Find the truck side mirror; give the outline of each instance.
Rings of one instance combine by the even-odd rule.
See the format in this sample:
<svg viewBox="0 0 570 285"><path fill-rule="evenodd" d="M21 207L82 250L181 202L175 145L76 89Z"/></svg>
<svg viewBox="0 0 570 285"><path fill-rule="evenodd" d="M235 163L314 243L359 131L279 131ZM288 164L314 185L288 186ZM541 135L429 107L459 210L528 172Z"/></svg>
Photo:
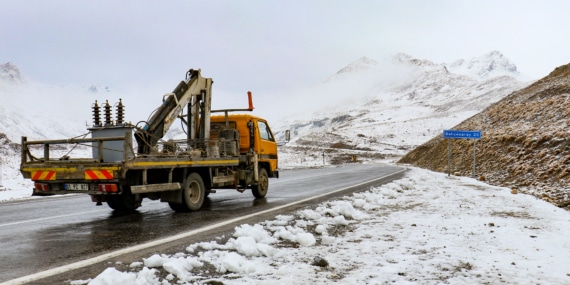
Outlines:
<svg viewBox="0 0 570 285"><path fill-rule="evenodd" d="M286 130L285 133L285 142L289 142L290 140L290 130Z"/></svg>

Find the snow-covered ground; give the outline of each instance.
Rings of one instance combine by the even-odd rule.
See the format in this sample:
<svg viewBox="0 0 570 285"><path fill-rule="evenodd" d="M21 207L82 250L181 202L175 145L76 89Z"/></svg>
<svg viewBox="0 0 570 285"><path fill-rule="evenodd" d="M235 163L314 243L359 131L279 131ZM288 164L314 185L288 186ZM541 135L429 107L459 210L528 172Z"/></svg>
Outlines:
<svg viewBox="0 0 570 285"><path fill-rule="evenodd" d="M244 224L237 227L232 235L212 241L188 245L185 251L170 255L159 252L134 263L113 263L97 276L85 276L85 280L74 280L71 284L324 284L570 284L570 266L567 262L570 251L570 213L531 196L512 193L511 189L491 186L473 179L446 175L412 167L403 179L359 193L253 225Z"/></svg>
<svg viewBox="0 0 570 285"><path fill-rule="evenodd" d="M499 52L494 51L468 60L458 60L452 63L436 63L426 59L418 59L406 54L399 54L377 61L364 57L349 64L322 82L295 90L284 90L271 96L256 96L256 114L269 120L276 137L281 139L286 129L291 131L292 139L288 146L298 146L293 152L305 151L308 157L300 159L322 165L322 152L330 149L331 145L342 145L346 149L361 149L388 156L402 156L410 150L477 113L510 93L527 85L525 77L518 72L515 65ZM122 100L126 107L125 116L126 121L135 123L146 119L159 104L161 96L139 101L141 94L157 94L147 91L135 92L128 88L117 90L98 85L72 85L54 86L24 81L15 66L10 65L8 76L18 74L16 82L0 82L0 94L10 99L0 105L0 139L3 132L14 146L10 147L0 144L0 164L3 170L0 183L9 190L34 187L32 182L23 178L19 171L20 162L19 143L24 135L30 140L70 138L87 134L87 127L92 126L92 106L97 99L100 106L108 101L114 115L116 103ZM219 105L230 100L231 96L215 90L214 108L234 108L242 104L224 107ZM174 123L166 139L182 134L179 123ZM306 164L303 160L295 164Z"/></svg>
<svg viewBox="0 0 570 285"><path fill-rule="evenodd" d="M234 234L210 242L188 245L187 250L174 255L166 255L160 252L132 264L110 264L108 269L96 276L85 276L85 280L75 280L73 284L188 284L218 281L228 284L304 284L308 283L369 284L492 284L499 283L522 284L570 284L570 269L565 262L570 246L565 240L568 235L570 219L568 212L530 196L510 193L510 189L493 187L471 179L454 177L412 168L402 180L336 201L330 202L256 225L244 225L237 227ZM339 109L327 108L328 120L306 122L291 130L297 138L316 130L312 126L324 125L329 129L304 138L312 146L330 134L332 143L339 141L359 147L371 148L378 153L399 155L470 116L525 84L510 77L495 77L475 72L486 69L466 67L490 67L485 59L501 57L494 52L475 61L457 62L450 65L439 65L402 55L398 57L415 64L418 71L406 82L379 80L390 74L376 68L374 61L363 59L350 65L322 85L297 95L321 102L317 95L321 94L332 103L340 103L332 98L330 90L353 96L355 81L364 95L356 102L339 104ZM91 95L80 97L82 120L60 111L62 128L46 119L25 123L16 107L23 105L15 101L4 107L11 124L3 124L3 131L14 141L19 141L21 134L40 139L45 131L51 139L81 134L90 119L89 106L93 101ZM33 185L31 181L23 179L18 170L20 155L0 156L0 165L4 165L0 183L8 189L0 192L0 201L16 200L30 197ZM291 151L280 151L280 166L284 168L330 165L330 156L321 148L309 148L301 155ZM516 76L518 72L506 61L493 70ZM291 122L274 122L274 131L288 128ZM69 130L72 120L64 118L74 118L76 131ZM482 80L470 78L474 72ZM26 131L22 126L38 127Z"/></svg>

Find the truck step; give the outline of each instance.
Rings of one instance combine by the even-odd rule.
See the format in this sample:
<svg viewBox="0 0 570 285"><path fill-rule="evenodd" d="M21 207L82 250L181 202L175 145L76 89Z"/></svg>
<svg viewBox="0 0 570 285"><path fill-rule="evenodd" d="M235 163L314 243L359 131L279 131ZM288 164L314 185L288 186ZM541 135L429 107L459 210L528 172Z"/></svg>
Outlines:
<svg viewBox="0 0 570 285"><path fill-rule="evenodd" d="M180 183L163 183L161 184L149 184L145 185L131 186L131 193L134 194L157 192L167 191L180 190L181 188Z"/></svg>

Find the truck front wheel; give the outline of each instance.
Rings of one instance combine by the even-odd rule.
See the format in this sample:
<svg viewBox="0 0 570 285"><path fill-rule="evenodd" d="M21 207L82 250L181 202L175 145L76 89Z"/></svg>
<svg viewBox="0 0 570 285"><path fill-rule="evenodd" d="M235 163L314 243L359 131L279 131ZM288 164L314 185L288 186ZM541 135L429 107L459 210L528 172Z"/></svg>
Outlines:
<svg viewBox="0 0 570 285"><path fill-rule="evenodd" d="M265 168L261 167L259 170L259 180L257 185L252 185L251 187L253 196L256 198L263 198L266 196L268 189L269 184L269 180L267 172Z"/></svg>

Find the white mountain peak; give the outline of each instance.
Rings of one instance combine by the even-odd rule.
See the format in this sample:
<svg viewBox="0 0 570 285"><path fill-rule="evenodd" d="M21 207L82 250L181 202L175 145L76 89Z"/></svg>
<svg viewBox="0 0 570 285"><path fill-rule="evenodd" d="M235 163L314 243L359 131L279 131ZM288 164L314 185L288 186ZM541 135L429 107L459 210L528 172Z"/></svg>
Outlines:
<svg viewBox="0 0 570 285"><path fill-rule="evenodd" d="M14 84L18 84L23 83L23 78L22 80L21 74L17 66L11 62L6 62L8 63L0 64L0 81L7 83Z"/></svg>
<svg viewBox="0 0 570 285"><path fill-rule="evenodd" d="M354 61L348 65L338 71L336 74L340 74L348 72L357 72L371 69L375 68L378 64L378 62L374 60L364 56Z"/></svg>
<svg viewBox="0 0 570 285"><path fill-rule="evenodd" d="M456 61L447 66L451 72L481 79L486 79L501 76L509 76L517 78L521 76L520 75L515 64L513 63L499 51L492 51L481 56L473 58L467 61L462 59Z"/></svg>
<svg viewBox="0 0 570 285"><path fill-rule="evenodd" d="M431 66L435 66L437 65L433 62L429 60L423 59L419 59L405 53L397 53L391 58L393 63L399 63L415 65L420 67Z"/></svg>

